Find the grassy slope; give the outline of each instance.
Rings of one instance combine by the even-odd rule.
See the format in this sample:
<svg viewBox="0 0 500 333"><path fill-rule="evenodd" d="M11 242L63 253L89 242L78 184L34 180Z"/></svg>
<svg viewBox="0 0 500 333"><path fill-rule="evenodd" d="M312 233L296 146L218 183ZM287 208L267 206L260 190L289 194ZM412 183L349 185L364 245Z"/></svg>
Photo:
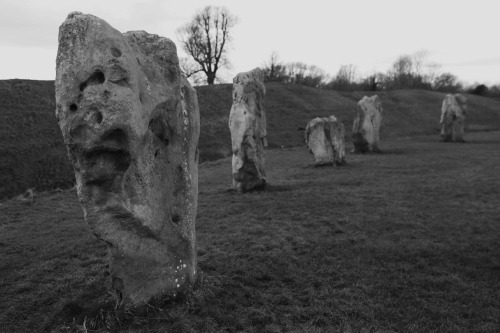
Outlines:
<svg viewBox="0 0 500 333"><path fill-rule="evenodd" d="M71 191L43 195L31 206L12 199L0 205L0 247L2 251L0 266L0 331L11 332L39 331L43 327L63 327L62 322L75 329L86 319L87 329L94 322L107 323L115 330L130 328L130 332L394 332L500 332L500 193L498 167L500 163L500 132L468 133L469 144L440 144L436 135L385 140L382 146L384 153L375 155L348 155L348 165L340 168L313 168L312 157L303 147L268 150L267 168L271 191L241 195L227 190L231 180L229 158L201 165L197 229L199 264L204 278L199 289L180 303L169 304L165 309L151 308L144 313L130 313L111 310L99 313L99 295L104 293L109 282L105 274L104 246L94 239L85 223L75 194Z"/></svg>
<svg viewBox="0 0 500 333"><path fill-rule="evenodd" d="M74 177L68 163L60 132L54 117L54 92L53 81L6 80L0 82L0 188L0 199L20 193L34 186L38 191L59 187L64 188L72 184ZM270 83L266 85L267 93L265 103L268 116L268 131L270 147L290 147L303 145L303 132L297 129L305 127L308 121L317 116L335 115L344 122L349 140L356 102L365 94L361 92L342 93L317 89L290 84ZM420 134L437 134L440 109L443 94L434 92L413 90L379 92L384 105L384 125L381 136L382 140L386 138ZM213 160L231 155L230 136L228 125L228 117L231 106L231 84L197 87L201 116L200 161ZM500 129L500 101L469 95L469 110L467 124L470 130Z"/></svg>
<svg viewBox="0 0 500 333"><path fill-rule="evenodd" d="M74 178L73 171L67 161L67 155L55 117L54 81L6 80L0 80L0 199L20 193L33 186L38 190L61 187L70 187Z"/></svg>

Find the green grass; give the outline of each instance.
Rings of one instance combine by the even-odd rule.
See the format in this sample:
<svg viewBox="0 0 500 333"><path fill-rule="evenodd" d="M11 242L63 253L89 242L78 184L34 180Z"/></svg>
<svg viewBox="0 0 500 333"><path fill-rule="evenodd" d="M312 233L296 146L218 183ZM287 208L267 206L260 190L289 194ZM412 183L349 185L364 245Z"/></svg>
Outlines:
<svg viewBox="0 0 500 333"><path fill-rule="evenodd" d="M0 332L36 332L44 330L59 332L83 331L83 323L90 333L96 324L99 331L162 332L499 332L500 328L500 176L500 131L467 133L465 144L440 143L436 135L389 139L382 137L382 154L348 155L346 167L313 168L313 158L304 147L267 150L269 191L241 194L231 191L231 163L229 158L202 164L200 168L199 205L197 221L197 245L202 279L197 288L178 301L158 300L141 311L113 307L109 294L104 245L95 240L83 220L81 208L73 191L41 194L32 205L10 199L0 205Z"/></svg>
<svg viewBox="0 0 500 333"><path fill-rule="evenodd" d="M55 117L54 81L11 80L0 80L0 173L0 200L19 194L30 188L40 191L58 188L67 188L73 185L74 177ZM304 144L303 132L297 129L305 127L311 119L333 114L344 123L346 130L346 137L349 141L357 102L366 94L374 94L370 92L354 92L342 93L290 84L266 83L265 107L268 121L268 140L270 148L283 147L296 147ZM439 125L440 109L444 94L430 91L410 90L378 92L384 107L384 118L382 128L382 137L386 138L439 133ZM209 161L231 156L231 143L228 121L232 100L230 83L220 85L196 87L201 114L200 161ZM468 131L500 129L500 101L467 94L469 111L467 117L466 126Z"/></svg>

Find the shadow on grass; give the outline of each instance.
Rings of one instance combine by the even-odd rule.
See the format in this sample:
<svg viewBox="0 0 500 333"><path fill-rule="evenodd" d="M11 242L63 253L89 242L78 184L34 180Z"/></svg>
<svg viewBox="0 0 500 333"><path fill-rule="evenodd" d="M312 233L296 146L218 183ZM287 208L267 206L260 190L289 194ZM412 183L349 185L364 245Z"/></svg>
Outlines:
<svg viewBox="0 0 500 333"><path fill-rule="evenodd" d="M500 144L500 141L496 140L484 140L478 139L480 140L474 139L476 140L468 140L464 142L460 142L462 143L471 144Z"/></svg>
<svg viewBox="0 0 500 333"><path fill-rule="evenodd" d="M232 193L230 194L238 193L243 195L260 194L267 193L280 192L291 191L295 189L295 187L290 185L277 184L273 184L266 182L265 187L263 188L259 188L254 190L248 191L243 192L239 191L233 187L228 187L224 189L220 190L220 193Z"/></svg>
<svg viewBox="0 0 500 333"><path fill-rule="evenodd" d="M348 161L346 161L342 164L338 165L333 163L320 165L312 164L308 164L300 168L305 169L311 169L324 170L328 169L337 170L342 169L349 168L353 166L353 164Z"/></svg>

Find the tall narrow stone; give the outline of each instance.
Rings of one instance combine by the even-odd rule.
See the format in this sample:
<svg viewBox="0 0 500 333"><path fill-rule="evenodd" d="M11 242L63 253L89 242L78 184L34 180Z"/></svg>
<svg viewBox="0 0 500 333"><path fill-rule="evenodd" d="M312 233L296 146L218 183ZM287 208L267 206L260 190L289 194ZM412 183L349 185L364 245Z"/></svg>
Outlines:
<svg viewBox="0 0 500 333"><path fill-rule="evenodd" d="M138 305L155 297L172 296L195 282L197 271L195 244L195 219L197 207L198 177L197 147L199 134L199 114L196 93L181 73L175 45L171 40L141 31L120 33L103 20L94 16L73 12L60 27L56 77L56 114L76 177L77 192L82 205L85 219L97 236L107 244L113 288L119 300Z"/></svg>
<svg viewBox="0 0 500 333"><path fill-rule="evenodd" d="M363 153L368 151L373 152L379 152L379 135L382 117L382 105L379 96L375 95L371 97L364 96L357 104L357 110L353 125L352 138L355 153Z"/></svg>
<svg viewBox="0 0 500 333"><path fill-rule="evenodd" d="M240 191L248 191L264 188L266 184L264 162L265 164L264 149L267 145L266 116L263 105L263 101L265 93L264 78L264 74L258 67L250 71L237 74L233 81L233 102L229 118L229 125L232 141L232 164L233 186Z"/></svg>
<svg viewBox="0 0 500 333"><path fill-rule="evenodd" d="M440 120L441 130L441 137L443 141L451 141L464 142L464 125L467 108L467 101L466 97L460 94L447 94L443 100Z"/></svg>
<svg viewBox="0 0 500 333"><path fill-rule="evenodd" d="M331 165L335 164L340 165L345 162L345 137L344 125L333 115L329 117L315 118L308 123L305 132L305 140L310 152L313 154L316 166Z"/></svg>

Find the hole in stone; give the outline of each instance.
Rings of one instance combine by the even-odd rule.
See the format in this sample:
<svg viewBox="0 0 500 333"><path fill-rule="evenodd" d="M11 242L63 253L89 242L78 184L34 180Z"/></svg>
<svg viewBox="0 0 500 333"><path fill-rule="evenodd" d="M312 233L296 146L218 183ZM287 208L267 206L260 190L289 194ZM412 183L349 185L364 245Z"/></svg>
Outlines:
<svg viewBox="0 0 500 333"><path fill-rule="evenodd" d="M102 84L103 82L104 84L105 79L104 74L101 72L96 72L95 79L96 77L97 82Z"/></svg>
<svg viewBox="0 0 500 333"><path fill-rule="evenodd" d="M157 117L150 120L149 126L148 126L150 131L155 135L167 146L169 145L168 128L168 126L161 118Z"/></svg>
<svg viewBox="0 0 500 333"><path fill-rule="evenodd" d="M80 91L82 91L91 85L95 85L104 83L105 79L104 73L102 71L98 70L99 71L94 72L86 81L81 84L80 85Z"/></svg>
<svg viewBox="0 0 500 333"><path fill-rule="evenodd" d="M122 54L120 50L114 47L112 48L111 49L111 53L113 56L117 58L121 56Z"/></svg>
<svg viewBox="0 0 500 333"><path fill-rule="evenodd" d="M154 156L155 158L158 157L159 153L159 149L158 148L156 149L155 150Z"/></svg>
<svg viewBox="0 0 500 333"><path fill-rule="evenodd" d="M78 108L76 104L71 104L70 106L70 110L74 112L78 110Z"/></svg>
<svg viewBox="0 0 500 333"><path fill-rule="evenodd" d="M176 214L175 213L172 217L172 221L174 224L178 224L180 221L180 215Z"/></svg>
<svg viewBox="0 0 500 333"><path fill-rule="evenodd" d="M119 179L128 168L131 162L131 158L128 152L117 147L103 148L98 148L84 154L84 162L88 174L85 183L88 186L95 186L107 191L111 191L114 185L115 179Z"/></svg>
<svg viewBox="0 0 500 333"><path fill-rule="evenodd" d="M96 116L96 121L99 125L102 122L103 118L102 114L101 112L97 112L95 118Z"/></svg>
<svg viewBox="0 0 500 333"><path fill-rule="evenodd" d="M125 131L121 129L113 129L104 135L102 139L103 142L113 143L113 144L118 146L119 147L125 147L127 143L127 135Z"/></svg>

